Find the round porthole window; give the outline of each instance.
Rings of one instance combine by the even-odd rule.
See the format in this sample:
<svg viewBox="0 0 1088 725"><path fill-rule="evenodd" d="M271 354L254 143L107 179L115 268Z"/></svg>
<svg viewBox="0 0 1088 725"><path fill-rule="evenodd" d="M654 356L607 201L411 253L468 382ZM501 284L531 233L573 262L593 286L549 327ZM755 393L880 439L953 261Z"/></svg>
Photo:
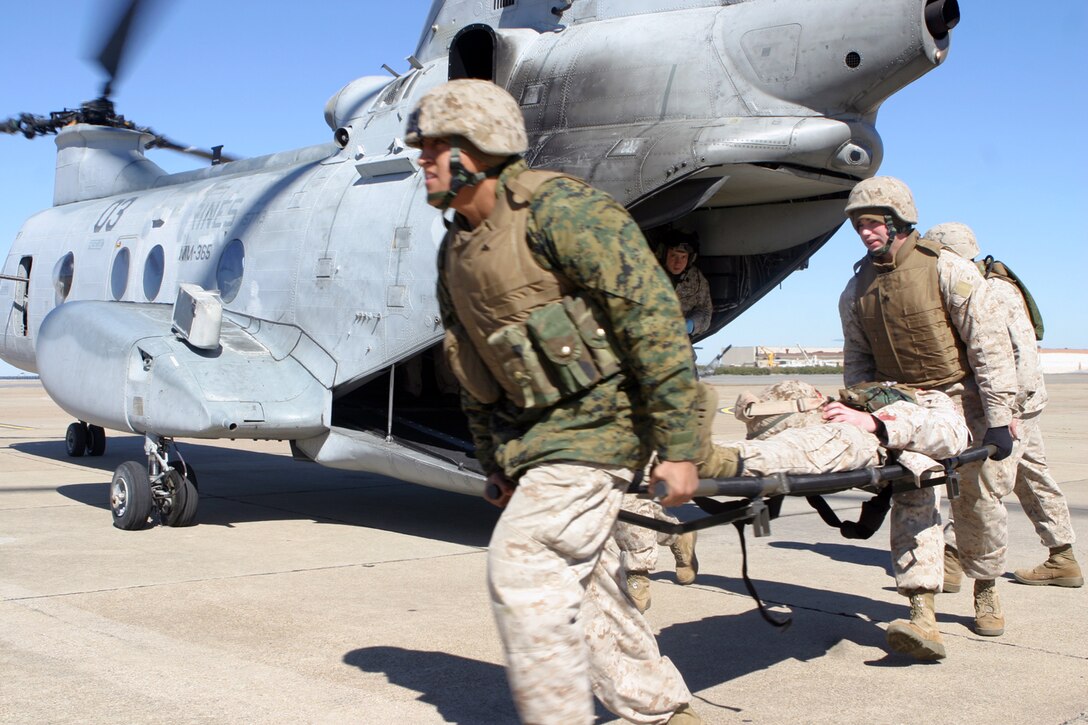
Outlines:
<svg viewBox="0 0 1088 725"><path fill-rule="evenodd" d="M68 252L55 265L53 271L53 280L55 292L55 303L58 305L63 303L67 299L72 287L74 275L74 253Z"/></svg>
<svg viewBox="0 0 1088 725"><path fill-rule="evenodd" d="M111 271L110 283L111 291L114 300L121 300L126 292L130 267L130 251L128 247L122 247L118 251L114 259Z"/></svg>
<svg viewBox="0 0 1088 725"><path fill-rule="evenodd" d="M145 261L143 277L143 289L145 298L149 301L154 301L160 291L164 274L164 251L162 245L156 245L149 253Z"/></svg>
<svg viewBox="0 0 1088 725"><path fill-rule="evenodd" d="M239 239L235 239L227 244L220 256L216 272L216 283L222 300L228 303L234 300L240 290L244 269L245 252L243 242Z"/></svg>

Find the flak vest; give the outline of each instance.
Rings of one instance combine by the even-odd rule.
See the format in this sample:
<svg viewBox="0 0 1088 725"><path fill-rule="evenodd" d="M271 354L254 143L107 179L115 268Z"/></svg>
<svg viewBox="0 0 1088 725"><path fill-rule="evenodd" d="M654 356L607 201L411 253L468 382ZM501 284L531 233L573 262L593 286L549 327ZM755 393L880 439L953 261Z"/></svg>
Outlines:
<svg viewBox="0 0 1088 725"><path fill-rule="evenodd" d="M439 263L459 324L445 332L444 351L452 372L471 395L485 405L498 401L504 393L519 408L545 408L589 389L620 370L609 326L603 323L604 316L561 275L536 263L527 238L531 201L539 186L555 178L572 178L555 172L528 170L507 181L491 214L475 230L452 229L439 253Z"/></svg>
<svg viewBox="0 0 1088 725"><path fill-rule="evenodd" d="M948 316L940 291L937 269L940 246L923 239L914 232L897 252L893 264L875 263L868 258L862 260L856 273L857 307L861 326L869 342L875 364L878 380L898 382L920 388L934 388L958 382L968 375L970 370L966 350Z"/></svg>

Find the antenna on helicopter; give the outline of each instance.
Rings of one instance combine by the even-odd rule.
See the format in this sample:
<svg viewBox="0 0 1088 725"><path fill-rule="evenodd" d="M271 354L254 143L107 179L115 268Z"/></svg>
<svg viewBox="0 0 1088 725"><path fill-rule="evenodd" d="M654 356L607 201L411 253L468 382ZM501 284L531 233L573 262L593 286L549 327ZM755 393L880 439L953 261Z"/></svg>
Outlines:
<svg viewBox="0 0 1088 725"><path fill-rule="evenodd" d="M126 51L130 46L130 34L141 16L147 16L147 6L156 4L157 0L128 0L111 31L107 33L95 60L107 74L100 96L93 100L85 102L77 109L66 108L58 112L51 112L48 117L25 113L0 121L0 132L11 134L18 133L29 139L48 134L56 134L63 127L79 123L140 131L153 137L144 148L164 148L210 160L215 164L236 159L221 152L222 146L214 147L211 151L177 143L146 127L138 126L116 112L111 96L114 84L119 78Z"/></svg>

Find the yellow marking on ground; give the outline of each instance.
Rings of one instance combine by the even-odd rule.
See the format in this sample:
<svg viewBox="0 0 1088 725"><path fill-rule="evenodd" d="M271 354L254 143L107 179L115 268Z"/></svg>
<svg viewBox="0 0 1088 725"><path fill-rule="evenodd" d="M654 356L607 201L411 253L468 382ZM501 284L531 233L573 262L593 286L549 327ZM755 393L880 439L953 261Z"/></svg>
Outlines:
<svg viewBox="0 0 1088 725"><path fill-rule="evenodd" d="M0 428L14 430L32 430L32 428L28 426L21 426L12 424L0 423Z"/></svg>

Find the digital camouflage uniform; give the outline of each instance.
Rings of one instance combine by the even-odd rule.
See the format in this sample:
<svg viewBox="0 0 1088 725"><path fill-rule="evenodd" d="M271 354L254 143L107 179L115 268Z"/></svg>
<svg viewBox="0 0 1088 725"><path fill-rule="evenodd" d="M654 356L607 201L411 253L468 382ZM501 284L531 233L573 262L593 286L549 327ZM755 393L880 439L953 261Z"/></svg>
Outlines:
<svg viewBox="0 0 1088 725"><path fill-rule="evenodd" d="M483 468L488 472L502 471L519 485L495 528L489 547L488 570L493 609L507 655L510 684L522 720L533 723L590 723L595 720L590 689L608 709L632 723L663 723L692 697L675 666L660 654L651 629L625 595L619 556L612 534L624 489L655 450L664 461L695 459L693 364L674 291L630 215L609 196L577 180L559 178L544 183L532 197L526 241L537 264L558 274L605 315L607 331L623 367L585 392L545 408L518 408L506 394L488 406L462 390L462 402ZM449 231L438 256L453 255L481 229L467 231L457 218ZM448 329L460 322L440 263L438 294L443 321ZM527 167L520 160L504 170L498 180L498 195Z"/></svg>
<svg viewBox="0 0 1088 725"><path fill-rule="evenodd" d="M713 309L712 301L708 281L701 271L690 260L688 267L679 275L673 279L676 294L679 300L682 312L685 318L691 320L693 324L693 335L700 335L710 327Z"/></svg>
<svg viewBox="0 0 1088 725"><path fill-rule="evenodd" d="M967 421L973 443L980 444L989 428L1008 426L1012 419L1016 393L1016 380L1011 346L1003 322L1004 316L974 265L949 251L941 250L936 260L937 286L942 305L969 366L969 372L963 379L935 387L951 398ZM1007 545L1007 512L998 494L990 490L980 478L980 463L972 463L959 468L961 493L952 503L962 564L965 574L976 579L992 580L1004 574ZM871 345L862 325L858 309L858 274L848 282L840 298L839 307L844 339L844 381L849 386L866 381L886 379L877 369ZM874 264L879 275L891 270L910 254L922 254L915 246L917 235L915 231L889 264ZM898 380L909 385L918 381Z"/></svg>
<svg viewBox="0 0 1088 725"><path fill-rule="evenodd" d="M994 277L988 280L988 285L999 306L1008 313L1006 320L1015 355L1019 392L1017 397L1018 439L1009 459L984 466L984 475L995 479L991 485L997 490L1007 492L1012 479L1012 487L1045 547L1055 548L1076 543L1066 498L1049 472L1039 418L1048 400L1033 326L1025 308L1021 294L1012 281Z"/></svg>
<svg viewBox="0 0 1088 725"><path fill-rule="evenodd" d="M794 414L761 434L758 439L717 444L736 449L743 465L742 476L766 476L774 473L803 474L838 472L884 465L893 459L915 474L916 480L944 470L935 460L958 454L966 448L969 435L965 421L950 397L937 391L916 391L917 404L904 401L891 403L872 414L883 423L886 438L881 438L850 423L822 421L820 410ZM920 591L938 591L943 579L943 542L938 487L927 487L892 494L890 546L898 592L907 596ZM807 397L816 390L799 381L785 381L762 392L759 400L787 400ZM739 400L735 408L740 418L743 406ZM758 426L749 422L749 430L758 431Z"/></svg>
<svg viewBox="0 0 1088 725"><path fill-rule="evenodd" d="M1014 354L1018 393L1016 397L1015 416L1018 420L1018 437L1012 455L1003 461L985 463L982 474L991 488L1005 496L1011 490L1015 493L1045 547L1054 548L1075 544L1075 539L1066 498L1048 469L1039 418L1048 400L1038 348L1036 330L1021 292L1012 280L997 276L987 278L988 290L1003 313ZM974 260L981 252L971 229L957 222L935 226L925 235L967 260ZM946 526L946 540L952 547L956 545L954 531Z"/></svg>

